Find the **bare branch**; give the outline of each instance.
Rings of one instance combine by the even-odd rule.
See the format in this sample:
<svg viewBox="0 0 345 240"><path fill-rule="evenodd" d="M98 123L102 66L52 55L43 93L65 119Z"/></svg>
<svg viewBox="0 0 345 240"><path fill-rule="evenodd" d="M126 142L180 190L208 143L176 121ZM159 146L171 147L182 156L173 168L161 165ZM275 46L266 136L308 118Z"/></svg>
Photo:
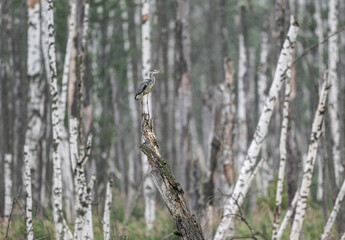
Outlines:
<svg viewBox="0 0 345 240"><path fill-rule="evenodd" d="M8 235L11 219L13 212L15 206L19 198L21 191L21 186L20 186L16 197L15 198L12 203L10 214L8 219L6 231L5 236L5 240L9 239L8 238Z"/></svg>

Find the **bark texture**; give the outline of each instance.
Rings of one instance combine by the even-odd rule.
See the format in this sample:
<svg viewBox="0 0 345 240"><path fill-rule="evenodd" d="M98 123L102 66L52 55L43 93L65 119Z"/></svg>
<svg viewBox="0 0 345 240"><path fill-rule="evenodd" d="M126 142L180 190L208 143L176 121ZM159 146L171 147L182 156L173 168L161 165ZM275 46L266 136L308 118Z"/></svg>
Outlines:
<svg viewBox="0 0 345 240"><path fill-rule="evenodd" d="M286 72L288 69L288 61L289 57L292 53L292 47L295 43L299 27L297 21L291 25L281 53L279 57L274 79L270 89L269 95L259 120L253 140L250 145L248 151L246 158L244 159L242 167L237 181L231 197L226 202L224 208L223 216L214 238L215 240L225 239L227 232L232 232L233 230L230 226L234 220L234 216L238 211L243 201L243 187L249 178L251 174L257 158L261 149L263 141L267 135L269 122L271 118L278 93L286 77ZM242 196L240 199L239 196Z"/></svg>
<svg viewBox="0 0 345 240"><path fill-rule="evenodd" d="M329 76L329 80L332 87L330 90L329 99L329 109L328 111L332 124L330 124L332 140L333 140L332 147L332 153L334 164L335 176L336 184L339 185L340 183L339 173L344 170L341 164L340 132L339 109L338 105L339 105L338 99L339 91L338 93L339 87L337 71L337 66L339 59L338 36L337 34L329 39L328 49L329 57L328 62ZM329 5L328 21L330 33L334 33L337 29L338 21L338 0L330 0Z"/></svg>
<svg viewBox="0 0 345 240"><path fill-rule="evenodd" d="M149 72L151 68L151 49L150 36L151 32L150 25L150 0L141 0L142 6L141 14L142 28L142 78L143 80L149 77ZM145 211L145 218L147 229L150 230L153 228L153 224L155 220L155 188L152 179L148 176L149 168L147 161L142 154L142 168L144 179L144 189ZM151 97L149 93L147 96L148 100L147 101L147 106L143 105L143 112L149 113L149 109L152 109Z"/></svg>
<svg viewBox="0 0 345 240"><path fill-rule="evenodd" d="M49 83L50 87L51 107L53 135L53 144L52 142L53 150L53 215L56 231L57 239L66 239L67 235L69 232L67 225L64 219L62 208L62 182L61 169L60 146L61 133L60 126L61 117L60 114L58 93L57 80L56 60L55 45L55 34L54 15L54 11L53 2L49 0L43 0L46 1L46 17L48 29L48 48L49 70Z"/></svg>
<svg viewBox="0 0 345 240"><path fill-rule="evenodd" d="M160 154L156 137L153 131L153 122L149 115L144 113L142 116L142 130L144 142L140 147L141 151L148 157L148 162L150 166L150 173L166 205L176 224L177 230L174 234L184 239L204 239L201 228L195 216L191 214L188 205L183 196L183 190L180 185L176 180L171 169L166 160L162 158Z"/></svg>
<svg viewBox="0 0 345 240"><path fill-rule="evenodd" d="M281 210L282 196L284 181L287 152L287 135L289 119L290 104L290 100L291 84L290 86L292 62L293 54L290 54L288 61L288 69L286 73L285 86L285 96L283 106L283 115L281 131L280 140L280 162L278 176L276 195L275 203L274 216L273 228L272 239L275 240L277 237L278 230L280 219L279 220ZM294 51L294 49L291 50Z"/></svg>
<svg viewBox="0 0 345 240"><path fill-rule="evenodd" d="M305 214L307 206L307 200L309 195L312 176L317 153L318 141L321 135L322 124L325 111L327 95L330 87L328 83L328 75L326 72L324 79L324 81L321 92L319 102L313 123L307 159L304 167L302 180L299 197L297 203L296 211L290 235L290 239L294 240L298 240L301 233Z"/></svg>
<svg viewBox="0 0 345 240"><path fill-rule="evenodd" d="M26 214L26 218L27 240L33 240L34 238L33 226L32 215L32 196L31 177L31 173L30 164L32 160L30 154L29 147L25 145L24 148L24 156L25 174L24 181L25 185L26 201L26 208L25 206Z"/></svg>
<svg viewBox="0 0 345 240"><path fill-rule="evenodd" d="M107 183L106 192L106 197L104 210L103 221L103 232L104 240L109 240L111 239L110 224L111 202L112 204L112 192L113 180L109 179Z"/></svg>

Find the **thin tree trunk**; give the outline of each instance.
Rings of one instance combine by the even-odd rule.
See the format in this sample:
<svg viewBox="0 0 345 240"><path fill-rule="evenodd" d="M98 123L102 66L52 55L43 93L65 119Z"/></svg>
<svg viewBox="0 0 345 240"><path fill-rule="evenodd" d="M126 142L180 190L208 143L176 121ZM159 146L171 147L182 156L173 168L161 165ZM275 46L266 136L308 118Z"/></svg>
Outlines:
<svg viewBox="0 0 345 240"><path fill-rule="evenodd" d="M41 34L40 9L39 1L30 0L28 3L28 48L27 63L29 86L29 99L27 117L28 115L28 123L25 138L25 145L29 146L32 162L29 163L33 171L35 180L34 196L34 200L40 204L40 189L44 187L41 179L42 173L41 168L38 168L40 160L42 156L38 154L39 150L42 146L40 139L44 133L44 129L43 124L45 96L44 93L45 82L41 78L41 61L40 38ZM45 22L41 23L45 25Z"/></svg>
<svg viewBox="0 0 345 240"><path fill-rule="evenodd" d="M258 88L257 92L258 96L258 113L262 112L264 107L267 96L268 86L268 69L269 51L270 49L268 32L266 20L264 20L264 26L261 35L261 41L260 62L258 68L258 78L257 82ZM272 159L268 158L268 144L265 138L263 145L262 144L261 157L268 159L264 163L262 171L258 175L257 182L259 185L266 186L261 190L266 190L267 184L263 181L271 177L266 175L271 174Z"/></svg>
<svg viewBox="0 0 345 240"><path fill-rule="evenodd" d="M329 75L329 80L332 87L330 90L329 99L329 114L332 124L330 124L332 140L333 140L332 149L332 153L334 164L336 183L338 187L340 183L339 173L342 169L342 165L340 163L341 158L340 139L340 126L339 115L338 98L339 82L338 84L337 66L339 57L338 40L338 36L337 34L329 39L328 49L329 57L328 61ZM337 8L338 4L338 0L330 0L329 5L328 21L329 25L330 33L334 33L337 29L338 23L338 12Z"/></svg>
<svg viewBox="0 0 345 240"><path fill-rule="evenodd" d="M190 172L193 172L192 167L191 138L190 132L191 110L192 101L191 97L191 86L190 73L191 69L190 48L189 19L189 0L179 0L177 6L177 12L175 30L176 28L176 47L175 58L176 78L177 84L174 86L178 86L177 93L177 107L175 108L176 130L176 148L179 170L179 175L182 187L189 191L190 185L187 180L190 176L187 176L187 166L190 174Z"/></svg>
<svg viewBox="0 0 345 240"><path fill-rule="evenodd" d="M231 188L234 183L234 140L235 134L234 130L235 126L236 106L235 97L235 86L234 77L233 62L231 59L225 58L224 61L225 83L225 88L223 97L224 111L223 121L224 123L223 148L223 157L222 155L223 160L224 174L226 178L228 183Z"/></svg>
<svg viewBox="0 0 345 240"><path fill-rule="evenodd" d="M112 194L113 180L111 179L109 179L107 183L106 191L106 195L104 211L103 220L103 232L104 240L109 240L111 239L111 235L110 228L111 230L110 223L110 218L112 199Z"/></svg>
<svg viewBox="0 0 345 240"><path fill-rule="evenodd" d="M282 51L279 58L273 82L266 103L259 120L253 141L249 147L247 155L243 162L243 166L242 168L231 197L225 203L223 216L214 238L216 240L225 238L227 232L231 232L234 230L230 226L234 220L234 216L238 211L242 203L245 196L243 194L243 185L249 178L258 155L262 146L262 142L267 134L269 122L271 118L278 93L286 76L286 72L288 68L288 61L289 57L292 53L292 46L295 42L299 28L297 21L290 26L288 34L288 38L284 43ZM241 198L237 199L241 194Z"/></svg>
<svg viewBox="0 0 345 240"><path fill-rule="evenodd" d="M276 238L278 240L280 240L287 225L288 225L289 221L293 214L295 210L297 203L297 202L299 195L299 188L296 192L294 197L291 203L291 205L287 211L283 220L281 224L277 233Z"/></svg>
<svg viewBox="0 0 345 240"><path fill-rule="evenodd" d="M150 25L150 0L141 0L142 6L141 12L142 30L142 79L145 79L149 77L149 72L151 68L151 49L150 36L151 32ZM142 157L142 168L144 179L144 188L145 212L145 216L146 226L148 231L152 230L155 219L155 187L152 180L148 175L149 171L149 166L147 160L143 154ZM143 104L143 111L148 113L148 109L152 109L151 96L147 96L147 105Z"/></svg>
<svg viewBox="0 0 345 240"><path fill-rule="evenodd" d="M344 198L345 194L345 181L344 181L336 199L333 209L329 217L325 227L324 230L324 231L321 237L321 240L324 240L329 238L329 234L331 230L333 224L336 219L338 213Z"/></svg>
<svg viewBox="0 0 345 240"><path fill-rule="evenodd" d="M61 123L58 93L57 80L56 64L55 43L55 32L54 19L53 10L54 12L53 2L46 0L46 16L48 28L48 55L49 61L50 79L49 83L50 87L52 117L53 139L52 145L53 147L53 216L56 229L57 239L65 239L69 235L69 230L66 223L63 215L62 206L62 182L61 169L60 146L60 137L61 139L60 125Z"/></svg>
<svg viewBox="0 0 345 240"><path fill-rule="evenodd" d="M287 134L289 121L290 103L290 99L291 87L290 83L291 77L291 70L292 64L293 54L290 54L288 61L288 69L286 73L285 86L285 97L283 107L283 117L281 130L280 141L280 164L279 168L277 186L275 203L274 218L272 238L274 240L277 238L278 230L280 219L282 197L284 181L287 152ZM294 46L292 46L292 52L294 52Z"/></svg>
<svg viewBox="0 0 345 240"><path fill-rule="evenodd" d="M312 130L306 165L304 166L303 175L299 197L297 203L296 212L292 227L290 235L290 239L294 240L298 240L301 232L304 218L307 206L307 201L310 189L312 175L316 157L318 144L318 141L321 135L322 123L324 115L325 108L328 90L330 86L328 84L328 76L327 72L324 77L324 81L321 92L319 102L313 123Z"/></svg>
<svg viewBox="0 0 345 240"><path fill-rule="evenodd" d="M33 226L32 215L32 200L31 173L30 164L32 160L31 157L32 157L30 154L29 147L25 145L24 148L24 156L25 174L24 181L25 185L26 201L26 219L27 236L27 240L33 240L34 238Z"/></svg>
<svg viewBox="0 0 345 240"><path fill-rule="evenodd" d="M127 177L126 164L123 151L123 146L122 141L123 139L121 129L122 124L119 103L117 77L115 72L113 68L112 67L109 71L110 82L112 91L112 97L113 115L116 131L116 148L117 158L119 162L120 170L122 174L121 186L121 190L122 194L126 194L127 190Z"/></svg>
<svg viewBox="0 0 345 240"><path fill-rule="evenodd" d="M120 2L122 14L122 27L124 43L124 50L126 53L126 74L128 89L128 96L129 108L131 119L132 125L130 134L133 144L134 148L130 150L128 157L128 193L126 202L125 215L125 219L128 220L133 198L134 196L135 173L134 169L135 165L134 163L138 161L139 154L137 146L139 145L139 140L138 133L139 129L137 108L136 108L134 96L135 96L134 87L133 70L132 61L130 53L131 45L130 46L129 31L128 14L125 0L121 0Z"/></svg>
<svg viewBox="0 0 345 240"><path fill-rule="evenodd" d="M60 106L62 119L65 119L64 118L66 111L67 94L68 90L70 72L71 60L71 55L73 44L73 36L75 28L76 16L76 0L71 0L70 9L69 24L68 31L68 35L66 47L66 51L64 61L64 63L62 81L62 85L60 97Z"/></svg>
<svg viewBox="0 0 345 240"><path fill-rule="evenodd" d="M4 216L7 217L9 216L11 211L12 205L12 155L10 154L5 154L4 161L4 179L5 184L4 201Z"/></svg>

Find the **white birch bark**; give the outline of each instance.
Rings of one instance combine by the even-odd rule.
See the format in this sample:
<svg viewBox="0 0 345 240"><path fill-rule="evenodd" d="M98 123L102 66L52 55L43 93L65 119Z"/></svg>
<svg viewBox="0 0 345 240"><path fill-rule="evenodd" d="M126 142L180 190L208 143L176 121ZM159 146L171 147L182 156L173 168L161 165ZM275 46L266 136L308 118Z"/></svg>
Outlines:
<svg viewBox="0 0 345 240"><path fill-rule="evenodd" d="M261 41L260 62L258 68L258 110L259 114L263 110L267 96L268 80L267 74L268 66L269 42L269 37L266 29L263 29L261 35ZM271 174L271 169L269 163L272 161L269 159L263 163L262 171L258 175L257 180L257 184L264 186L264 192L258 194L268 195L266 189L268 183L264 183L265 178L266 179L270 177L266 175ZM268 145L265 139L262 146L261 154L262 158L268 158Z"/></svg>
<svg viewBox="0 0 345 240"><path fill-rule="evenodd" d="M281 206L285 172L286 161L287 145L287 134L289 118L290 100L291 87L290 83L291 77L291 69L293 54L290 54L288 61L288 69L286 73L285 86L285 96L283 106L283 114L281 130L280 141L280 147L279 145L280 153L280 162L278 176L275 204L274 215L273 229L272 238L273 240L277 239L278 230L280 219ZM292 48L292 53L294 50ZM291 47L294 48L294 46Z"/></svg>
<svg viewBox="0 0 345 240"><path fill-rule="evenodd" d="M10 154L5 154L4 161L4 179L5 184L4 201L4 216L7 217L9 216L11 211L12 205L12 172L11 168L12 162L12 155Z"/></svg>
<svg viewBox="0 0 345 240"><path fill-rule="evenodd" d="M73 36L75 27L76 17L76 0L72 0L71 3L71 9L69 23L68 31L68 35L66 47L66 51L64 61L64 63L62 81L62 85L60 97L60 104L61 114L62 118L64 118L66 110L67 95L68 85L70 70L71 56L73 41Z"/></svg>
<svg viewBox="0 0 345 240"><path fill-rule="evenodd" d="M296 207L298 198L299 196L299 189L298 189L291 203L291 205L287 211L283 220L280 226L276 236L276 240L280 240L287 225L288 225L290 218L291 218L294 211Z"/></svg>
<svg viewBox="0 0 345 240"><path fill-rule="evenodd" d="M227 232L234 231L229 227L234 220L234 216L238 211L244 199L243 190L244 185L250 177L253 168L262 146L263 141L267 135L269 122L271 118L278 93L286 76L286 72L288 69L288 61L289 57L292 53L292 45L295 44L296 39L299 27L297 21L291 25L280 55L278 61L272 85L271 86L267 100L259 120L254 137L249 147L247 155L243 162L243 165L231 197L226 202L224 208L223 216L214 238L215 240L224 239ZM238 199L241 194L243 197Z"/></svg>
<svg viewBox="0 0 345 240"><path fill-rule="evenodd" d="M107 183L106 191L106 195L104 211L103 220L103 232L104 240L109 240L111 239L110 224L111 202L112 204L112 188L113 182L110 178Z"/></svg>
<svg viewBox="0 0 345 240"><path fill-rule="evenodd" d="M328 112L331 120L330 129L331 127L331 134L333 142L332 147L332 152L334 164L335 179L338 187L340 183L339 172L344 171L341 164L340 133L339 109L338 104L338 91L339 87L337 71L337 66L339 58L338 39L338 34L337 34L329 39L328 50L329 57L328 61L329 77L329 81L332 86L330 90L329 98L328 102L329 106ZM334 33L337 29L338 21L338 12L337 8L338 4L338 0L329 0L329 6L328 21L330 33Z"/></svg>
<svg viewBox="0 0 345 240"><path fill-rule="evenodd" d="M150 0L141 0L142 6L141 14L142 16L142 62L142 79L148 78L151 67L151 60L150 25ZM144 186L143 190L145 205L145 218L147 230L151 230L153 228L153 224L155 220L155 187L153 182L149 174L149 165L146 158L144 154L142 154L142 164L144 180ZM152 110L151 96L152 95L148 94L148 105L146 105L146 101L144 99L143 111L148 113L148 109Z"/></svg>
<svg viewBox="0 0 345 240"><path fill-rule="evenodd" d="M344 232L340 239L341 240L345 240L345 232Z"/></svg>
<svg viewBox="0 0 345 240"><path fill-rule="evenodd" d="M328 77L325 73L324 81L321 92L319 102L313 123L307 159L305 164L303 176L300 191L299 197L297 203L296 211L290 235L290 239L294 240L298 240L301 232L304 218L307 206L307 201L310 189L311 181L312 176L317 153L318 141L321 135L322 123L323 120L327 96L329 87L328 82Z"/></svg>
<svg viewBox="0 0 345 240"><path fill-rule="evenodd" d="M344 181L336 199L333 209L328 219L323 233L321 237L321 240L324 240L329 239L329 234L331 230L333 224L336 219L338 213L344 198L345 192L345 181Z"/></svg>
<svg viewBox="0 0 345 240"><path fill-rule="evenodd" d="M248 62L247 61L245 45L244 41L244 37L241 32L239 35L239 52L238 75L238 107L237 111L238 133L238 148L239 148L237 157L240 161L245 158L246 154L247 146L247 128L246 107L246 101L247 97L244 88L244 81L245 75L247 71ZM241 167L241 166L239 161L237 167L238 171Z"/></svg>
<svg viewBox="0 0 345 240"><path fill-rule="evenodd" d="M46 1L46 9L45 14L47 22L48 32L48 53L50 78L49 80L51 101L51 105L53 136L53 140L52 144L53 148L53 205L53 215L55 227L56 229L57 239L65 239L71 235L63 216L62 207L62 182L61 169L60 146L61 131L60 126L61 123L58 93L56 63L55 40L54 10L53 1L47 0L43 0Z"/></svg>
<svg viewBox="0 0 345 240"><path fill-rule="evenodd" d="M32 161L31 157L32 157L29 150L29 147L25 145L24 148L24 160L25 170L24 181L25 185L26 201L26 217L27 239L29 240L33 240L34 238L33 226L32 215L32 192L31 173L30 164Z"/></svg>
<svg viewBox="0 0 345 240"><path fill-rule="evenodd" d="M28 126L25 137L25 144L30 148L32 159L33 161L37 161L38 142L43 133L42 128L43 130L42 124L43 126L42 118L44 110L44 96L43 89L44 83L40 80L41 64L40 37L40 6L39 1L30 0L28 3L28 37L27 42L28 46L27 63L29 83L29 91L30 101L28 105ZM37 164L30 162L32 168L36 169Z"/></svg>
<svg viewBox="0 0 345 240"><path fill-rule="evenodd" d="M84 169L84 167L88 160L91 151L92 135L89 135L87 141L86 152L84 157L81 159L77 148L72 148L72 146L77 146L78 142L77 131L78 133L78 123L76 119L70 119L70 132L71 154L72 158L75 162L75 172L77 184L77 194L76 213L75 226L74 239L78 240L89 239L93 239L92 215L91 208L91 191L94 180L94 177L91 178L90 183L91 186L87 187L86 180Z"/></svg>
<svg viewBox="0 0 345 240"><path fill-rule="evenodd" d="M85 203L88 205L84 208L86 208L86 217L83 224L83 230L82 239L87 239L91 240L94 239L93 229L92 218L92 192L96 177L97 176L93 175L90 180L89 184L86 188L85 191L86 189Z"/></svg>
<svg viewBox="0 0 345 240"><path fill-rule="evenodd" d="M131 138L133 142L133 146L139 146L139 139L137 133L139 132L138 115L135 103L135 99L133 97L135 94L133 77L132 64L129 50L130 50L129 28L127 8L126 7L126 0L121 0L120 2L122 14L121 13L122 19L122 25L124 44L124 49L127 55L126 58L126 74L128 89L128 93L129 109L132 120ZM135 180L134 178L135 174L134 166L134 162L139 160L137 158L139 155L138 148L133 148L128 156L128 182L129 180L128 194L125 212L125 219L129 219L129 209L132 204L132 200L134 195L134 190L133 188Z"/></svg>

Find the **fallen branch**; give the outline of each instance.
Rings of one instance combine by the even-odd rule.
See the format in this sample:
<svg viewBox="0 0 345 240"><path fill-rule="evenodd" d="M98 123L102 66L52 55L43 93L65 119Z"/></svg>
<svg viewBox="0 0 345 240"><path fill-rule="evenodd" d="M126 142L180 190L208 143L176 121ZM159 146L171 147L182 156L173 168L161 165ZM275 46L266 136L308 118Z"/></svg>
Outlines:
<svg viewBox="0 0 345 240"><path fill-rule="evenodd" d="M144 142L140 147L141 151L147 156L150 168L149 172L165 203L176 224L177 230L175 234L183 239L190 240L197 239L199 240L204 238L200 225L197 221L195 216L191 214L187 204L183 196L183 191L180 185L176 180L171 169L166 160L162 158L159 152L156 136L153 131L153 121L147 113L143 113L142 118L142 131Z"/></svg>

